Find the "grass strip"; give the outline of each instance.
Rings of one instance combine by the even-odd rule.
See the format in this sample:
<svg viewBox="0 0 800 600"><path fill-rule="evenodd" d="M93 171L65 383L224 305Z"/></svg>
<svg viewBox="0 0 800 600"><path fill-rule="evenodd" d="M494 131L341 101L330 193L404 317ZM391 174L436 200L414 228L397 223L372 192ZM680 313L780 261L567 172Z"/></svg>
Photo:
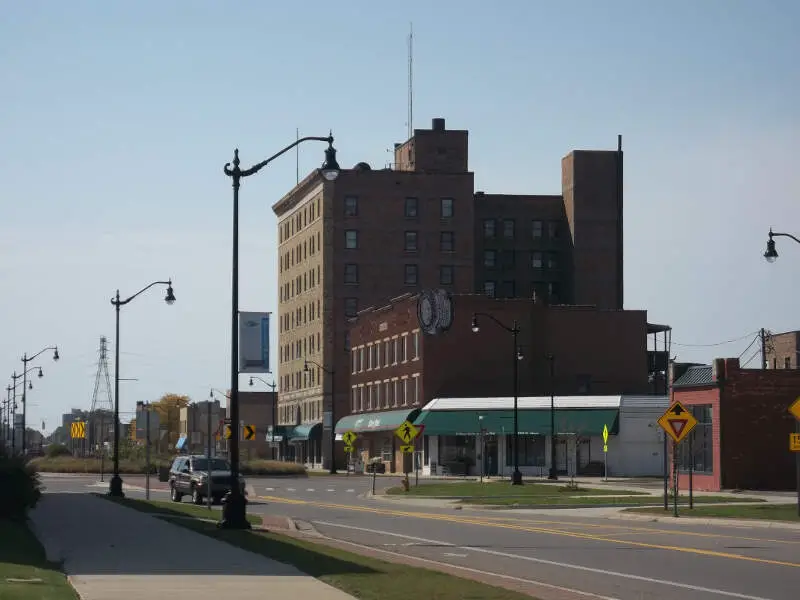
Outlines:
<svg viewBox="0 0 800 600"><path fill-rule="evenodd" d="M646 495L648 496L632 496L572 497L538 496L525 497L467 498L461 499L461 504L492 506L512 507L553 506L586 507L643 505L656 507L661 506L663 511L663 496ZM694 496L694 504L709 504L746 502L763 503L763 499L725 496ZM680 495L678 504L688 504L688 496ZM670 503L674 500L670 497Z"/></svg>
<svg viewBox="0 0 800 600"><path fill-rule="evenodd" d="M719 506L703 506L690 509L685 506L679 507L679 516L684 517L707 517L714 518L747 519L793 522L800 522L798 514L797 504L771 504L751 505ZM666 516L672 516L672 509L664 511L663 507L644 508L637 507L628 509L625 511Z"/></svg>
<svg viewBox="0 0 800 600"><path fill-rule="evenodd" d="M291 565L303 572L362 600L408 600L412 598L431 600L531 600L531 596L515 591L490 585L429 569L388 562L325 545L272 532L220 530L215 524L193 519L175 519L170 522L265 557ZM168 518L191 514L178 504L130 499L118 499L100 496L135 509Z"/></svg>
<svg viewBox="0 0 800 600"><path fill-rule="evenodd" d="M78 600L78 596L65 577L58 564L47 561L44 550L25 522L0 519L0 599L5 600Z"/></svg>

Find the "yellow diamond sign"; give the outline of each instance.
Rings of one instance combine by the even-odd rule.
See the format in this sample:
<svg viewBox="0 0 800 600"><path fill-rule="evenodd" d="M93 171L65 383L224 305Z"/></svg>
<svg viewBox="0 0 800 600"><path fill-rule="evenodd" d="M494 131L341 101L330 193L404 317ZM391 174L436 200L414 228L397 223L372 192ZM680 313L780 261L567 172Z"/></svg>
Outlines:
<svg viewBox="0 0 800 600"><path fill-rule="evenodd" d="M658 423L665 432L672 438L675 443L680 443L691 431L698 423L694 417L680 402L676 401L670 407L658 420Z"/></svg>
<svg viewBox="0 0 800 600"><path fill-rule="evenodd" d="M411 444L414 439L419 435L419 431L413 424L406 420L403 424L395 430L395 433L406 445Z"/></svg>
<svg viewBox="0 0 800 600"><path fill-rule="evenodd" d="M798 420L800 420L800 396L789 406L789 412Z"/></svg>
<svg viewBox="0 0 800 600"><path fill-rule="evenodd" d="M342 434L342 440L346 446L352 446L357 437L356 433L352 431L347 431Z"/></svg>

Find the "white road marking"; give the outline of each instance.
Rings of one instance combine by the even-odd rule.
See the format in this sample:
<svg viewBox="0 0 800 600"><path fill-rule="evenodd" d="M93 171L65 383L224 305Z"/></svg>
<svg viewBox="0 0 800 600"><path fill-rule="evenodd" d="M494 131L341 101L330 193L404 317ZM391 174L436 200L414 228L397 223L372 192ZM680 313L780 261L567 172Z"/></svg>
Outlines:
<svg viewBox="0 0 800 600"><path fill-rule="evenodd" d="M335 489L333 488L329 488L325 491L330 492L335 492Z"/></svg>
<svg viewBox="0 0 800 600"><path fill-rule="evenodd" d="M309 492L313 492L316 490L313 488L307 488L306 492L307 491Z"/></svg>
<svg viewBox="0 0 800 600"><path fill-rule="evenodd" d="M620 600L616 597L604 596L571 588L556 585L536 580L528 579L497 573L489 572L448 562L444 562L395 552L344 540L323 536L325 538L343 544L364 549L370 551L381 552L393 556L409 559L423 563L441 566L450 569L458 569L467 572L512 581L529 584L556 590L569 592L578 595L593 598L600 600ZM315 521L320 524L338 526L335 524ZM354 529L362 529L364 528L351 527ZM391 546L391 544L383 544L386 546ZM390 533L388 535L398 535Z"/></svg>
<svg viewBox="0 0 800 600"><path fill-rule="evenodd" d="M275 488L269 487L265 488L266 491L275 491Z"/></svg>
<svg viewBox="0 0 800 600"><path fill-rule="evenodd" d="M457 546L451 543L412 536L385 531L321 521L313 521L317 524L366 532L376 534L393 536L411 540L450 547L456 549L476 552L553 566L594 573L609 576L640 581L713 594L745 600L772 600L767 598L689 584L676 582L632 574L554 561L481 548ZM558 588L582 594L597 597L596 595L567 588Z"/></svg>
<svg viewBox="0 0 800 600"><path fill-rule="evenodd" d="M468 555L469 554L451 553L447 552L442 554L445 556L450 557L467 557Z"/></svg>
<svg viewBox="0 0 800 600"><path fill-rule="evenodd" d="M353 489L347 489L346 492L349 493L353 493L356 491Z"/></svg>

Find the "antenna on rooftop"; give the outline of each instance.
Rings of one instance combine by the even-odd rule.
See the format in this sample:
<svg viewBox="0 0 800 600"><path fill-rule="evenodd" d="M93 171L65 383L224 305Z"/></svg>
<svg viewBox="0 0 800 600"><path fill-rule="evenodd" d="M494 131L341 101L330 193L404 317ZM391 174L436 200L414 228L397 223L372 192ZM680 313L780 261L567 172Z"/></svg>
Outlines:
<svg viewBox="0 0 800 600"><path fill-rule="evenodd" d="M410 29L408 37L408 115L407 119L408 135L409 140L413 135L413 21L410 25Z"/></svg>

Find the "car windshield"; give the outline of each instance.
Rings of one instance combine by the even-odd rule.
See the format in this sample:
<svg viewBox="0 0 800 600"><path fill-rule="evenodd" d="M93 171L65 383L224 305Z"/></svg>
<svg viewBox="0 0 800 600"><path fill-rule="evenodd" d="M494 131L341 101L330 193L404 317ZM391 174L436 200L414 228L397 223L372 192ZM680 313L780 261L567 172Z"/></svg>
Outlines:
<svg viewBox="0 0 800 600"><path fill-rule="evenodd" d="M211 471L229 471L230 467L226 460L219 459L211 459ZM193 467L195 471L207 471L209 466L209 461L205 458L193 459Z"/></svg>

